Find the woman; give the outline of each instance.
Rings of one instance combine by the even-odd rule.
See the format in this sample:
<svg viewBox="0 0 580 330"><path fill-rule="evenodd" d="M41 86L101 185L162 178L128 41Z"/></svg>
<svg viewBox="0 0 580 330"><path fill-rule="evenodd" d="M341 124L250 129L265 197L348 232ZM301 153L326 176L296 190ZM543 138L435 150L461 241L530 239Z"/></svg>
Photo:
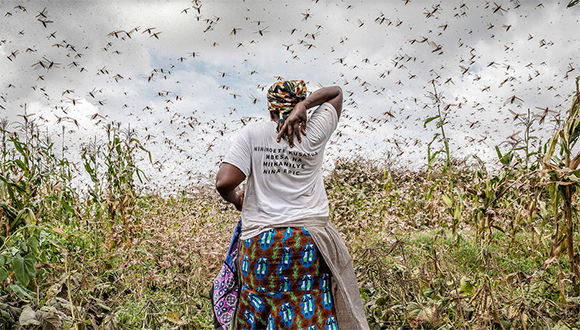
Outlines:
<svg viewBox="0 0 580 330"><path fill-rule="evenodd" d="M253 123L246 126L232 144L217 174L216 187L221 196L242 212L242 231L239 248L239 266L242 285L237 313L233 321L233 329L342 329L368 329L350 255L334 226L328 221L329 211L322 175L322 163L325 146L336 127L341 113L343 100L342 90L337 86L321 88L306 98L306 87L303 81L276 81L269 90L267 98L271 121ZM319 106L308 119L306 109ZM247 177L245 192L237 188Z"/></svg>

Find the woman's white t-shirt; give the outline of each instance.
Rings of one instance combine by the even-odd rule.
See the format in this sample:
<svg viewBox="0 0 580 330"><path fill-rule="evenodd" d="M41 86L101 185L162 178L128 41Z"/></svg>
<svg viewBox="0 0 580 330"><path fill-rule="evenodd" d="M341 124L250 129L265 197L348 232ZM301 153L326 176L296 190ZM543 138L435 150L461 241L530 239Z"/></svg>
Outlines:
<svg viewBox="0 0 580 330"><path fill-rule="evenodd" d="M294 147L290 148L288 142L283 139L277 144L276 122L271 121L248 124L235 139L223 161L237 167L246 175L247 181L242 212L242 239L250 238L274 226L281 226L295 220L323 217L328 217L329 213L328 202L322 176L322 164L325 146L338 123L338 116L333 106L325 102L313 112L307 122L305 135L300 143L295 140Z"/></svg>

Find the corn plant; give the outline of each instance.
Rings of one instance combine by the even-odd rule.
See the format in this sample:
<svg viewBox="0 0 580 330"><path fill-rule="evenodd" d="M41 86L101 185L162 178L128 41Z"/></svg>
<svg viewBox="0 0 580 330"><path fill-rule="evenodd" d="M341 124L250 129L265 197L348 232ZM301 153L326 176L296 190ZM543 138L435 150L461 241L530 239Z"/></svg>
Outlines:
<svg viewBox="0 0 580 330"><path fill-rule="evenodd" d="M50 152L50 148L40 149L36 149L35 146L39 146L35 139L33 123L28 123L24 126L28 142L24 142L20 140L17 134L12 134L9 140L13 148L7 160L3 163L4 172L0 176L0 182L2 182L3 194L0 204L5 220L5 225L0 234L4 237L8 237L17 229L22 226L35 224L37 216L40 211L42 204L42 193L41 191L43 184L50 180L51 173L47 163L45 157ZM29 127L32 135L28 139Z"/></svg>
<svg viewBox="0 0 580 330"><path fill-rule="evenodd" d="M516 192L512 193L515 205L520 207L514 208L511 224L512 224L512 245L518 227L515 223L520 222L524 227L531 228L532 240L534 242L536 231L542 233L545 222L541 223L542 231L538 230L534 216L537 212L538 204L540 200L541 188L537 186L539 178L538 171L541 167L542 152L541 141L535 136L531 135L537 118L539 118L539 125L543 124L548 113L546 110L542 115L532 115L528 108L528 113L524 116L518 116L514 117L517 127L523 127L523 140L516 137L517 133L510 136L511 141L507 141L508 144L512 144L512 149L503 157L496 146L497 153L500 160L504 166L508 166L505 158L513 159L514 163L510 165L514 176L513 180L517 180Z"/></svg>
<svg viewBox="0 0 580 330"><path fill-rule="evenodd" d="M43 139L35 122L25 117L25 121L18 126L26 140L22 141L18 132L8 132L8 121L1 120L2 148L2 162L0 166L0 218L1 222L0 233L0 291L12 292L21 300L30 301L38 288L45 275L37 269L37 264L44 264L55 259L58 252L50 249L50 227L66 223L77 216L74 208L74 192L70 186L72 175L68 162L56 159L52 150L53 145L48 137Z"/></svg>
<svg viewBox="0 0 580 330"><path fill-rule="evenodd" d="M547 144L547 151L542 161L543 168L542 173L543 175L541 185L547 187L551 199L556 230L553 235L552 242L551 260L558 258L566 252L568 257L575 285L580 277L580 261L575 252L574 239L575 226L573 217L577 211L573 205L573 199L577 191L580 180L580 152L575 155L573 151L580 136L580 92L578 84L580 77L576 77L576 93L573 99L572 104L568 112L568 116L561 129L557 130ZM558 207L562 212L562 216L557 211Z"/></svg>
<svg viewBox="0 0 580 330"><path fill-rule="evenodd" d="M444 151L445 155L444 165L442 167L442 174L447 174L448 184L446 188L442 193L441 197L447 212L452 217L452 230L455 235L459 224L461 220L464 208L464 202L462 194L459 190L454 187L454 179L449 144L449 140L446 135L445 130L445 119L442 114L441 108L442 102L442 98L441 94L437 93L435 81L432 81L434 92L429 95L437 109L437 115L427 118L424 123L424 128L429 123L436 120L436 126L440 129L440 133L436 133L431 141L428 145L428 168L432 169L437 159L438 154ZM434 141L440 137L443 141L444 149L436 151L432 153L431 146ZM442 179L438 179L431 186L427 195L429 200L433 194L433 191L438 187Z"/></svg>
<svg viewBox="0 0 580 330"><path fill-rule="evenodd" d="M92 182L92 186L89 190L93 208L96 215L99 220L105 211L107 215L105 226L108 232L107 245L109 249L115 245L116 241L113 236L113 226L121 223L123 230L123 238L124 242L130 242L130 225L127 219L133 212L137 195L135 183L135 176L141 183L146 178L143 172L135 164L135 154L137 150L148 152L150 162L152 156L141 144L137 137L136 132L129 127L121 130L120 122L116 124L110 124L106 127L108 140L106 144L99 144L96 140L92 143L84 145L81 155L84 167Z"/></svg>
<svg viewBox="0 0 580 330"><path fill-rule="evenodd" d="M491 237L492 229L494 228L503 232L505 231L494 221L497 210L501 207L501 199L509 190L512 186L513 174L509 166L513 157L513 151L502 156L498 147L497 150L501 162L505 165L497 175L488 175L484 162L479 157L474 156L479 163L480 169L476 171L473 183L466 191L471 195L474 208L473 215L476 231L476 238L479 242L480 238Z"/></svg>
<svg viewBox="0 0 580 330"><path fill-rule="evenodd" d="M436 138L441 137L443 141L444 146L444 150L439 150L432 154L430 152L430 147L428 153L428 166L431 167L436 157L440 152L445 151L445 162L442 168L443 174L448 173L450 180L452 185L453 175L451 160L451 156L449 146L449 140L446 136L445 131L445 119L442 114L441 110L442 98L441 94L437 93L437 92L434 80L432 83L433 84L434 92L429 95L437 109L437 115L427 118L424 123L424 128L429 123L436 120L436 124L437 128L439 128L441 132L435 134L433 139L429 145L430 146ZM452 186L449 187L452 189Z"/></svg>

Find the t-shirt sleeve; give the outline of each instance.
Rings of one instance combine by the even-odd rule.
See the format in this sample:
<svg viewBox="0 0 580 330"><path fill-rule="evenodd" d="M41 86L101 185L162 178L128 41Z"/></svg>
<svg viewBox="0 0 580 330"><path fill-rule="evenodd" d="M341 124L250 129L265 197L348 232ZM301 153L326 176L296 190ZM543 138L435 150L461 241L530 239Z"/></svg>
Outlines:
<svg viewBox="0 0 580 330"><path fill-rule="evenodd" d="M313 112L307 124L307 136L310 135L310 140L316 144L322 143L326 143L330 138L333 132L336 128L338 124L338 116L333 106L329 103L323 103Z"/></svg>
<svg viewBox="0 0 580 330"><path fill-rule="evenodd" d="M245 127L234 139L232 143L228 152L223 160L224 163L228 163L235 166L243 172L246 177L248 177L251 171L251 152L250 139L248 135L250 131Z"/></svg>

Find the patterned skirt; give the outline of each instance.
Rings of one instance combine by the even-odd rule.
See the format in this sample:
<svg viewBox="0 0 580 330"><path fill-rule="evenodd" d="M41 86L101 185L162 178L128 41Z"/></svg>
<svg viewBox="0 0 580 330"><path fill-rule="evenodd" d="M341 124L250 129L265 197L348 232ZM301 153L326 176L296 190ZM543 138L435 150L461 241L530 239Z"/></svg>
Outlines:
<svg viewBox="0 0 580 330"><path fill-rule="evenodd" d="M305 227L286 227L273 229L241 242L240 261L240 271L242 279L238 315L239 328L245 330L268 329L338 330L336 313L331 292L331 273L323 258Z"/></svg>

